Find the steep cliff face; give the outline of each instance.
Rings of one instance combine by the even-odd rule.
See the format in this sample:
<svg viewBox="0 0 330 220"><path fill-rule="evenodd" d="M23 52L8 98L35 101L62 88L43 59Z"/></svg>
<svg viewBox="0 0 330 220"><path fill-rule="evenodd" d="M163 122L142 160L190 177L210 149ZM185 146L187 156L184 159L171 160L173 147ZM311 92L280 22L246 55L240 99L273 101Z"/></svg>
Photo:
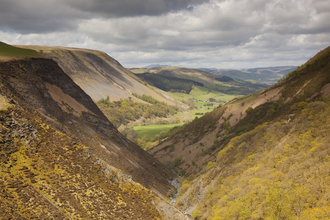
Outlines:
<svg viewBox="0 0 330 220"><path fill-rule="evenodd" d="M159 212L161 208L154 205L151 201L158 201L155 194L162 198L167 198L167 193L172 187L168 181L176 176L158 161L121 135L107 119L83 90L72 81L53 60L40 58L4 62L0 63L0 128L1 132L0 149L0 158L1 212L8 218L22 219L27 218L35 218L44 219L52 216L56 218L64 217L72 219L87 218L121 219L125 218L134 219L161 219ZM178 219L185 217L178 213Z"/></svg>

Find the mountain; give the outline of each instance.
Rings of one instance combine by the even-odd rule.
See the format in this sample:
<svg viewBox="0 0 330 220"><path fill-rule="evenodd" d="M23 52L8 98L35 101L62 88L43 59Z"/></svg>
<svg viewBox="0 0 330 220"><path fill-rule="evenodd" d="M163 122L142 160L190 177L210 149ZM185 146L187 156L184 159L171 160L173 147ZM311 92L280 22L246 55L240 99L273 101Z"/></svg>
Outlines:
<svg viewBox="0 0 330 220"><path fill-rule="evenodd" d="M18 45L18 47L32 49L38 51L45 56L56 61L66 74L70 76L76 84L80 86L94 101L109 96L111 101L116 101L130 97L135 101L141 101L132 96L132 92L140 95L147 94L158 100L162 101L170 105L175 105L175 103L171 100L166 99L161 90L147 85L140 79L124 67L116 60L105 53L100 51L94 50L75 48L58 47L38 46L26 46Z"/></svg>
<svg viewBox="0 0 330 220"><path fill-rule="evenodd" d="M170 77L191 80L202 83L207 83L205 82L212 83L217 81L215 79L216 75L203 71L196 69L187 68L179 67L171 67L167 66L165 67L158 67L146 69L140 69L134 68L136 69L131 69L131 71L138 74L144 72L146 72L160 75Z"/></svg>
<svg viewBox="0 0 330 220"><path fill-rule="evenodd" d="M144 79L149 83L157 87L157 84L160 84L159 88L164 90L164 87L171 88L175 84L180 84L180 82L172 83L167 82L169 77L172 78L172 82L175 79L182 79L187 80L187 84L193 81L201 84L208 89L220 92L227 94L244 95L254 93L269 86L262 84L255 84L241 80L232 78L228 76L220 76L207 72L198 69L194 69L178 67L157 67L149 69L141 69L135 68L130 70L138 76ZM189 93L185 86L180 90L184 90ZM181 89L175 88L176 91ZM198 85L195 82L194 85ZM169 89L165 89L166 92ZM190 86L190 90L192 89Z"/></svg>
<svg viewBox="0 0 330 220"><path fill-rule="evenodd" d="M290 72L294 71L298 67L294 66L279 66L277 67L270 67L254 68L244 70L252 73L255 73L269 75L279 75L277 76L283 75L283 76Z"/></svg>
<svg viewBox="0 0 330 220"><path fill-rule="evenodd" d="M271 85L275 84L276 82L288 73L295 70L298 67L294 66L281 66L277 67L273 67L255 68L239 70L229 69L230 70L222 69L210 69L204 68L203 70L217 75L226 76L242 80L246 80L248 81L262 83L266 84Z"/></svg>
<svg viewBox="0 0 330 220"><path fill-rule="evenodd" d="M255 94L238 98L196 120L178 129L172 131L172 136L163 142L148 151L165 164L184 176L178 199L175 205L179 209L192 215L193 219L326 219L330 210L329 198L330 194L330 164L329 160L330 130L329 124L330 106L330 46L320 52L299 68L287 74L284 78L274 85Z"/></svg>
<svg viewBox="0 0 330 220"><path fill-rule="evenodd" d="M168 67L168 65L152 64L144 67L142 68L150 69L148 68L161 67Z"/></svg>
<svg viewBox="0 0 330 220"><path fill-rule="evenodd" d="M177 219L187 219L184 215L162 200L175 193L175 188L169 183L176 175L157 160L121 135L98 108L91 98L62 70L56 62L42 55L38 58L33 55L29 56L17 49L14 57L3 57L0 66L0 195L1 219L47 219L51 218L58 219Z"/></svg>

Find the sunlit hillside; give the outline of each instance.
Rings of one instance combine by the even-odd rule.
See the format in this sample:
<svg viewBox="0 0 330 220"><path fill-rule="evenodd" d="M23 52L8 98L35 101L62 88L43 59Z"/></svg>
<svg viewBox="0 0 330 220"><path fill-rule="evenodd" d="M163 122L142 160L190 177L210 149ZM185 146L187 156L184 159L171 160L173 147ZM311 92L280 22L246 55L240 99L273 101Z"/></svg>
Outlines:
<svg viewBox="0 0 330 220"><path fill-rule="evenodd" d="M330 141L329 137L330 131L329 123L330 103L330 77L329 72L330 47L318 54L308 62L289 74L275 85L254 95L243 97L196 120L184 127L170 139L149 151L157 158L169 165L166 161L172 161L175 169L185 175L176 206L183 211L190 213L194 219L327 219L330 211L329 195L330 173L329 147Z"/></svg>

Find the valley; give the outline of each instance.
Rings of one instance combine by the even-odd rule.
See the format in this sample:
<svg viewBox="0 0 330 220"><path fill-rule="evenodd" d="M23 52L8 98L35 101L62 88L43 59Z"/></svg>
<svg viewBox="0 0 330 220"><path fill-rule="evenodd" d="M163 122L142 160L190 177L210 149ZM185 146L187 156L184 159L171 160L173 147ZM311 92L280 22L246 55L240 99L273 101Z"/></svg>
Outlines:
<svg viewBox="0 0 330 220"><path fill-rule="evenodd" d="M0 209L5 219L61 219L192 219L196 220L209 219L329 219L330 207L329 115L330 111L330 47L326 48L297 68L286 66L240 70L194 69L180 67L162 66L126 69L117 61L103 52L85 49L41 46L12 46L0 42L0 179Z"/></svg>

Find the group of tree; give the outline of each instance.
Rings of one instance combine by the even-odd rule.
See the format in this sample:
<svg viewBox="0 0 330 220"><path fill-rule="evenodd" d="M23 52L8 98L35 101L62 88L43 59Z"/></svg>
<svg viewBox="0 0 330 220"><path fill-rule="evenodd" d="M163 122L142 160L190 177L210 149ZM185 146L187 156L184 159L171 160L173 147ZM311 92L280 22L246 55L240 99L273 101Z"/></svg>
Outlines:
<svg viewBox="0 0 330 220"><path fill-rule="evenodd" d="M161 102L151 96L145 95L146 94L140 95L139 95L136 93L132 93L132 95L142 100L151 104L158 104L158 103L166 105L164 102Z"/></svg>
<svg viewBox="0 0 330 220"><path fill-rule="evenodd" d="M154 99L150 96L143 95L138 98L140 98L150 103L154 103L152 105L143 103L135 102L130 99L121 99L118 101L110 101L109 95L105 98L100 99L97 103L98 106L110 121L118 128L121 124L125 125L142 117L149 119L158 117L161 118L165 118L176 113L180 109L175 106L170 106L163 102L160 102Z"/></svg>

